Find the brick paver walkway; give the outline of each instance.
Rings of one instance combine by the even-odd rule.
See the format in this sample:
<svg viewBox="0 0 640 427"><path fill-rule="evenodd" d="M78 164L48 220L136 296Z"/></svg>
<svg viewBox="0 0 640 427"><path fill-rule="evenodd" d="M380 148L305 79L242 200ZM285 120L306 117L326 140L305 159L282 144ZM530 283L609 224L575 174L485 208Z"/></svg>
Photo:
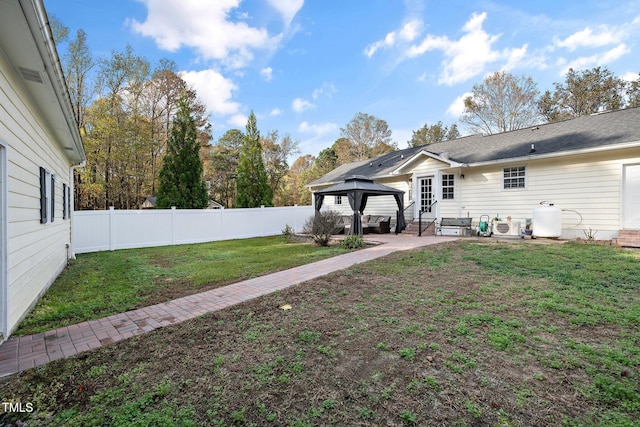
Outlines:
<svg viewBox="0 0 640 427"><path fill-rule="evenodd" d="M0 377L9 375L62 358L67 357L132 337L162 327L171 325L263 295L301 283L353 265L381 257L396 251L405 250L456 239L442 236L409 237L390 235L378 235L370 238L384 244L338 256L328 259L278 272L163 303L65 327L34 335L11 338L0 346Z"/></svg>

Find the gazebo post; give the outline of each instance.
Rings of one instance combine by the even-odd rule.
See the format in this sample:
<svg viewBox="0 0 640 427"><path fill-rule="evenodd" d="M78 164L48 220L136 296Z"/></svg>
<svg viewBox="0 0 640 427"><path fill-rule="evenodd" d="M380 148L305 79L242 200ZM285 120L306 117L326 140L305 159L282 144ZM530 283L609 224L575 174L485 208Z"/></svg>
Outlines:
<svg viewBox="0 0 640 427"><path fill-rule="evenodd" d="M373 196L393 195L398 205L399 210L397 214L396 233L398 233L405 228L403 201L404 192L381 184L376 183L371 179L358 176L353 176L344 180L344 183L334 185L328 188L314 192L314 202L317 216L319 213L325 195L339 195L348 197L350 206L353 212L352 222L349 234L363 236L363 231L361 216L365 209L367 203L368 197Z"/></svg>

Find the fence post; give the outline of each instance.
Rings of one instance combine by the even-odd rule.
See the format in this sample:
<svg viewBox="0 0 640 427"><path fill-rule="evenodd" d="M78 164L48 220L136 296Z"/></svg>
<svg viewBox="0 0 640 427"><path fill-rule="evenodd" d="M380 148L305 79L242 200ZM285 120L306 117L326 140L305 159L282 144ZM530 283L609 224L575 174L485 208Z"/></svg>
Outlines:
<svg viewBox="0 0 640 427"><path fill-rule="evenodd" d="M175 218L176 208L177 207L173 206L171 208L171 245L175 245Z"/></svg>
<svg viewBox="0 0 640 427"><path fill-rule="evenodd" d="M115 223L114 214L115 216L115 210L114 206L110 206L109 209L109 250L111 251L115 250L115 239L114 235Z"/></svg>

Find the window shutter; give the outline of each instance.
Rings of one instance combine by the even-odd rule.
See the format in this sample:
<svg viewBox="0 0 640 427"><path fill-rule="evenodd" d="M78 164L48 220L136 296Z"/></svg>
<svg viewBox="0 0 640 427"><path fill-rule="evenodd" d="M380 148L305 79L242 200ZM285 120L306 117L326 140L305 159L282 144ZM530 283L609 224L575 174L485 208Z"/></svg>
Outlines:
<svg viewBox="0 0 640 427"><path fill-rule="evenodd" d="M63 218L64 220L68 219L69 215L68 214L68 208L67 189L67 184L63 182L63 193L62 191L63 197Z"/></svg>
<svg viewBox="0 0 640 427"><path fill-rule="evenodd" d="M46 195L46 170L42 167L40 167L40 223L43 224L47 222L47 216Z"/></svg>
<svg viewBox="0 0 640 427"><path fill-rule="evenodd" d="M51 178L51 193L50 191L51 199L51 222L55 221L54 220L55 204L55 177L52 173Z"/></svg>

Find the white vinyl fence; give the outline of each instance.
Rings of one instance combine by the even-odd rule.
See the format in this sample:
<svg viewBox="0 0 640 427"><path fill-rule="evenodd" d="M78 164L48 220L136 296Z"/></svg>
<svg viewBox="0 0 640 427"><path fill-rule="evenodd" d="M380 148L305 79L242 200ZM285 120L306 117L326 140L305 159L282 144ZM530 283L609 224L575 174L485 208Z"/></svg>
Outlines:
<svg viewBox="0 0 640 427"><path fill-rule="evenodd" d="M191 210L170 209L162 210L116 210L112 209L104 211L77 211L73 213L73 249L75 253L83 253L108 250L184 244L275 235L281 234L287 224L297 231L301 231L307 219L315 214L313 206L294 206L292 207L271 207L239 209Z"/></svg>

